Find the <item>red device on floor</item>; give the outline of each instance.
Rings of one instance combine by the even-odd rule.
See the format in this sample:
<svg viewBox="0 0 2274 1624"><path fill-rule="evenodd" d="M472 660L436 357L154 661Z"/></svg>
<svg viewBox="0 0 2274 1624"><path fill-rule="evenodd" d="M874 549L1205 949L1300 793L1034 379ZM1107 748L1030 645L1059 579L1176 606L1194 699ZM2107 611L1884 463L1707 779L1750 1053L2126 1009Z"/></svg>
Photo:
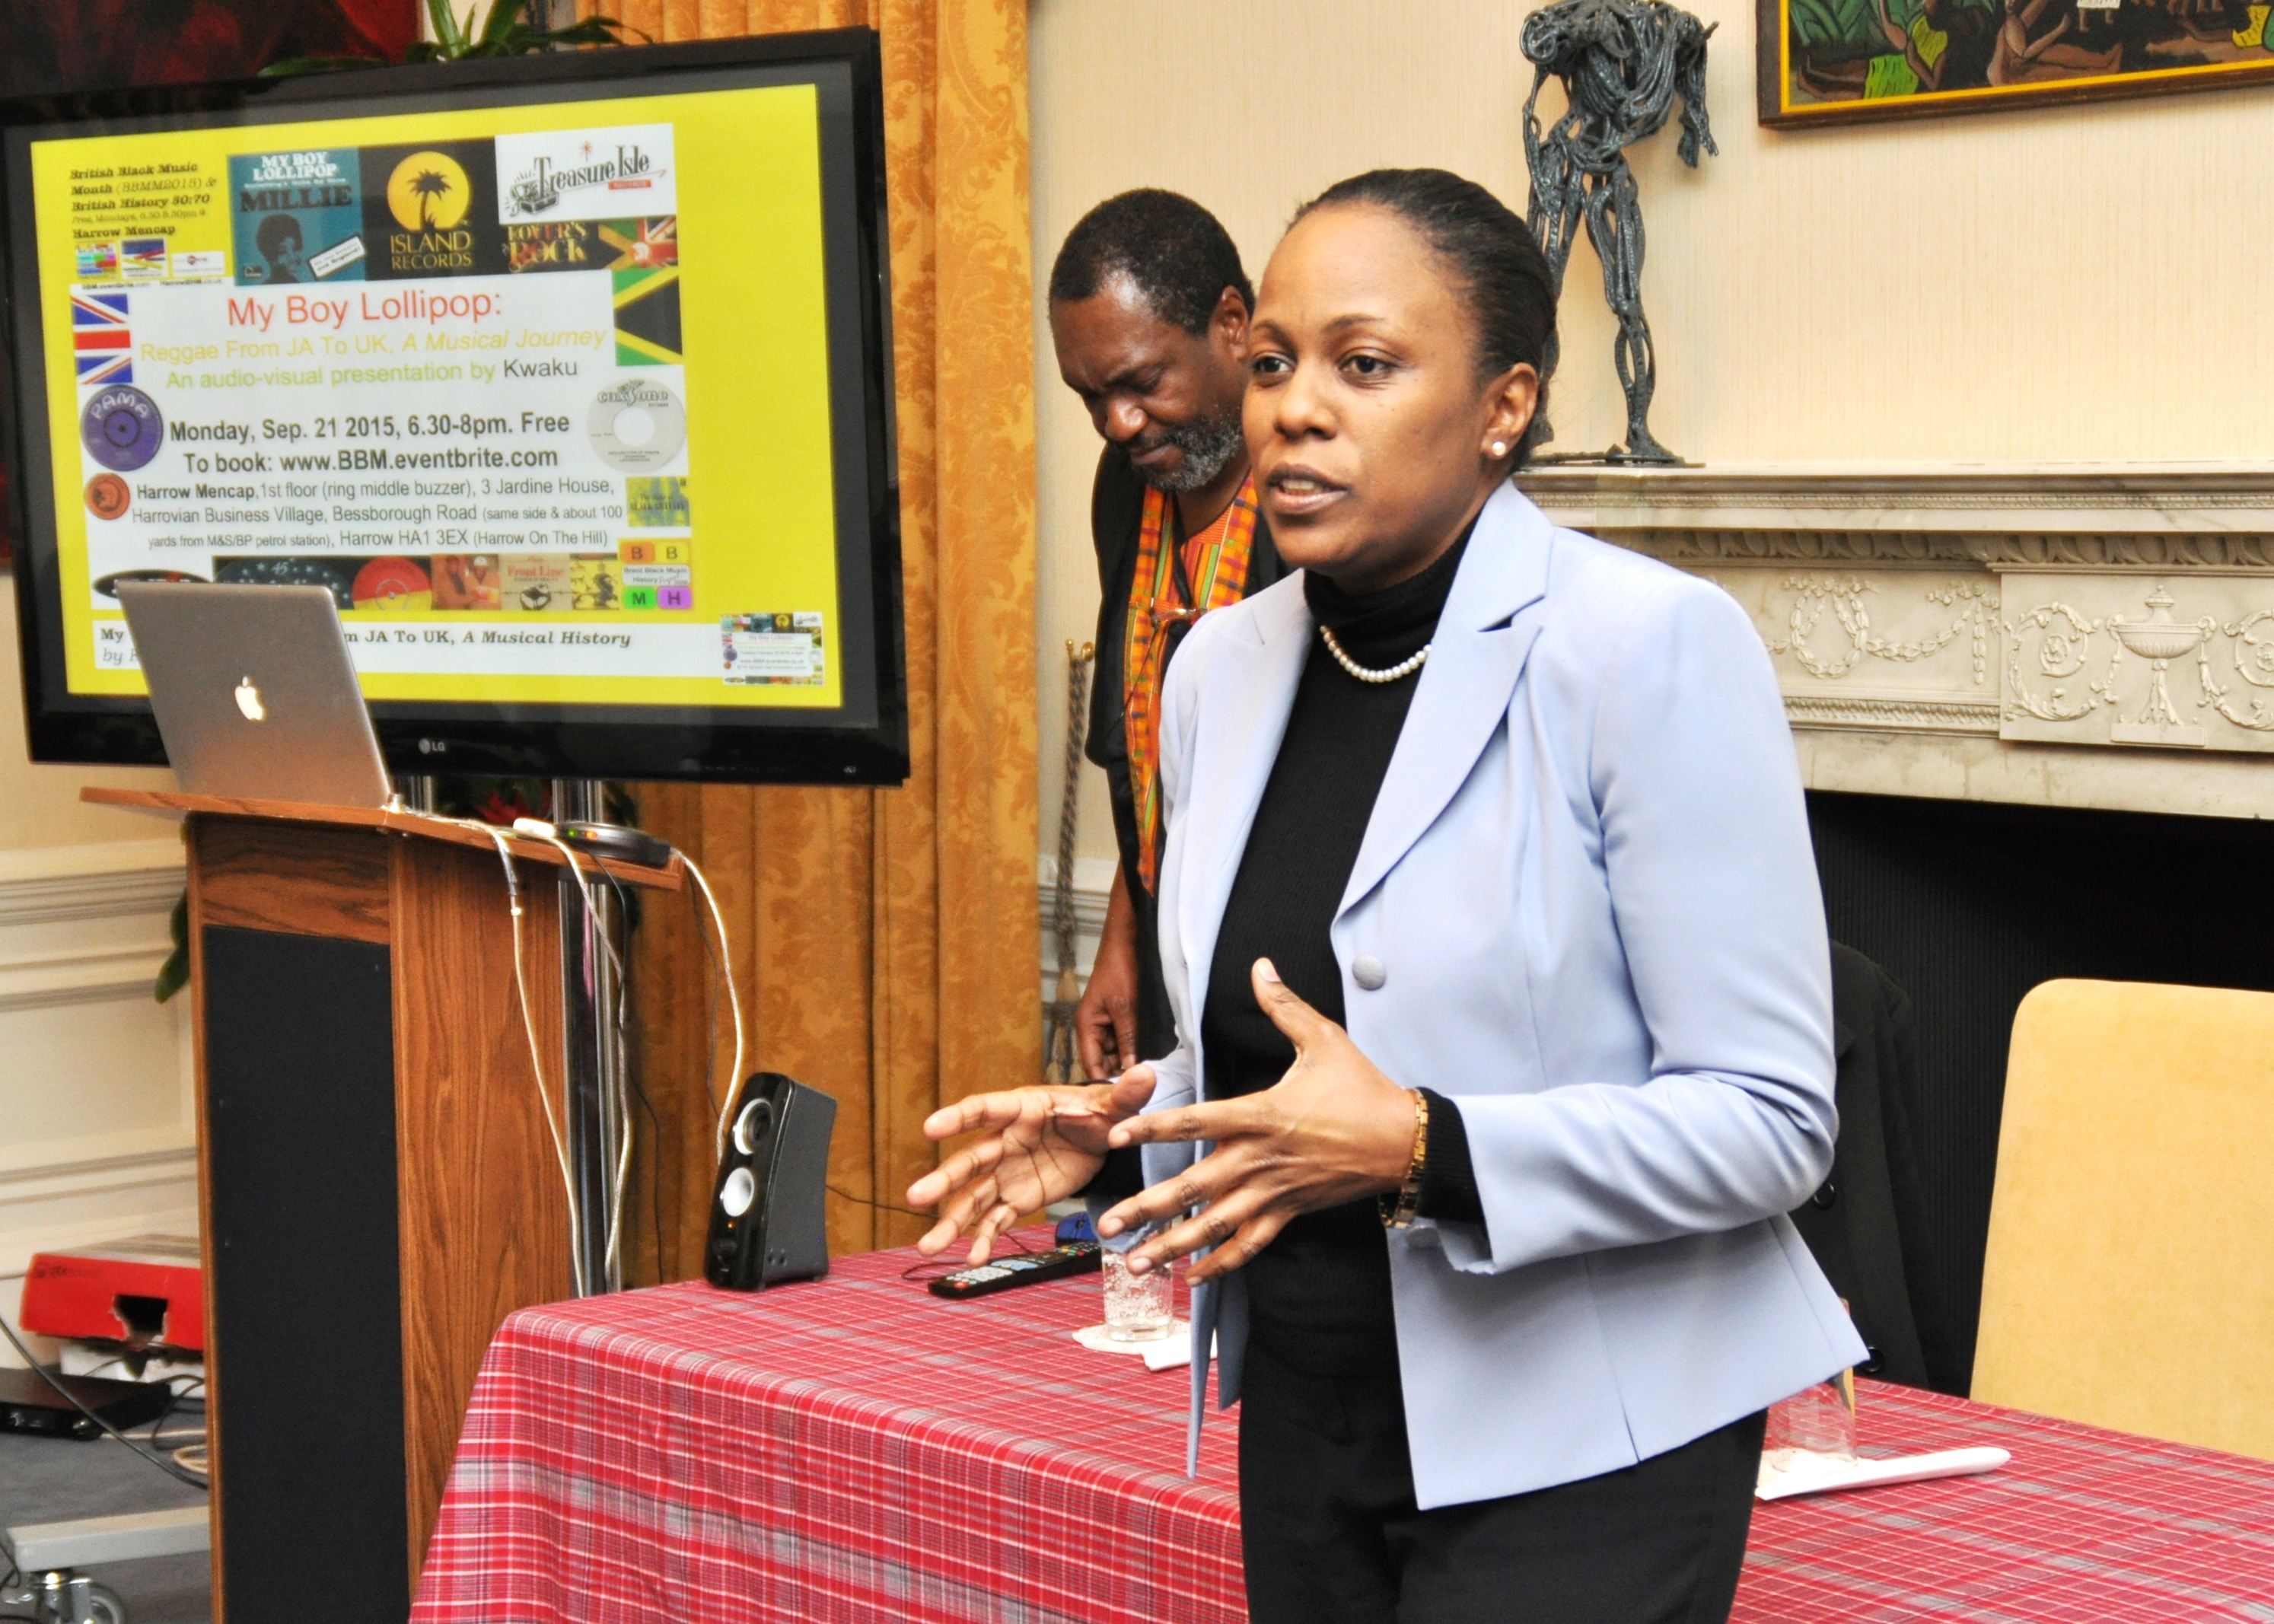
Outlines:
<svg viewBox="0 0 2274 1624"><path fill-rule="evenodd" d="M192 1237L147 1236L117 1242L34 1254L24 1282L19 1322L26 1330L58 1338L109 1340L139 1347L159 1345L202 1355L205 1339L200 1243Z"/></svg>

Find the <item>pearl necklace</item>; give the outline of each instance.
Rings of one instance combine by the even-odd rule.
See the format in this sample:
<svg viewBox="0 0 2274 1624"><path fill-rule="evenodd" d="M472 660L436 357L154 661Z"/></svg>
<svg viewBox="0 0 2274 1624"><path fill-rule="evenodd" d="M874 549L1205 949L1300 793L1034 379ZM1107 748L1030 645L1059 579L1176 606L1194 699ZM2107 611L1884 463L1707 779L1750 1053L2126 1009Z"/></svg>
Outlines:
<svg viewBox="0 0 2274 1624"><path fill-rule="evenodd" d="M1432 647L1427 643L1409 658L1395 665L1377 670L1360 665L1344 650L1330 628L1321 623L1319 629L1325 644L1334 659L1350 676L1363 682L1378 685L1397 681L1417 672L1427 663Z"/></svg>

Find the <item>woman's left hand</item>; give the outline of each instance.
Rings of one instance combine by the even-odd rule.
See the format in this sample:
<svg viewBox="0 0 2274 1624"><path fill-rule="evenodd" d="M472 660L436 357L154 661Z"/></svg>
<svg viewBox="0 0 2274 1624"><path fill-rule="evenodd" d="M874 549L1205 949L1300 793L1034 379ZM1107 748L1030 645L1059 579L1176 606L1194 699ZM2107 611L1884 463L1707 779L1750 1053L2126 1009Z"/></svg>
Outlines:
<svg viewBox="0 0 2274 1624"><path fill-rule="evenodd" d="M1116 1124L1108 1137L1111 1146L1213 1139L1217 1148L1188 1169L1110 1209L1097 1226L1103 1237L1201 1209L1141 1244L1128 1256L1132 1271L1141 1274L1208 1245L1215 1248L1190 1271L1193 1284L1216 1278L1250 1261L1297 1214L1399 1188L1409 1168L1416 1129L1413 1095L1375 1068L1339 1025L1325 1019L1285 986L1269 960L1258 959L1251 974L1259 1005L1293 1044L1297 1059L1278 1084L1253 1094L1135 1116Z"/></svg>

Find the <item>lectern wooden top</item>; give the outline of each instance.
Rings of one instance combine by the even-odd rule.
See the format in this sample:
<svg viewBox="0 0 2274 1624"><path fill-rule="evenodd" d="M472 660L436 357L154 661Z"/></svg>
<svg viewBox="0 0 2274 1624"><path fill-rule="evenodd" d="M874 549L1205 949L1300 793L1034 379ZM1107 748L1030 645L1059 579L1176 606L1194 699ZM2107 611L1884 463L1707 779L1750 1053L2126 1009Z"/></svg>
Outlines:
<svg viewBox="0 0 2274 1624"><path fill-rule="evenodd" d="M296 823L365 828L494 852L494 844L483 830L416 812L203 795L180 792L157 792L89 786L80 791L83 801L164 815L200 814ZM658 868L601 859L586 859L623 883L678 891L684 883L684 866L675 852L666 867ZM567 861L551 844L500 830L515 858L560 867Z"/></svg>

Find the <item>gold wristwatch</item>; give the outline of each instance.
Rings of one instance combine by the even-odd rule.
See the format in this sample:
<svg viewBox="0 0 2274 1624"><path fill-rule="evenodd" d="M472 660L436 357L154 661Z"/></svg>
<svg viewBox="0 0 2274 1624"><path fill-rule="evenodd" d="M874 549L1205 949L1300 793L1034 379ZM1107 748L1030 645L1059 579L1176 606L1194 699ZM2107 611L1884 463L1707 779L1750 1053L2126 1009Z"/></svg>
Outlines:
<svg viewBox="0 0 2274 1624"><path fill-rule="evenodd" d="M1418 1088L1408 1091L1413 1098L1415 1118L1415 1133L1409 1165L1404 1181L1397 1192L1382 1193L1377 1199L1383 1223L1389 1229L1402 1229L1410 1227L1418 1213L1421 1198L1423 1173L1427 1159L1428 1131L1428 1109L1427 1094Z"/></svg>

